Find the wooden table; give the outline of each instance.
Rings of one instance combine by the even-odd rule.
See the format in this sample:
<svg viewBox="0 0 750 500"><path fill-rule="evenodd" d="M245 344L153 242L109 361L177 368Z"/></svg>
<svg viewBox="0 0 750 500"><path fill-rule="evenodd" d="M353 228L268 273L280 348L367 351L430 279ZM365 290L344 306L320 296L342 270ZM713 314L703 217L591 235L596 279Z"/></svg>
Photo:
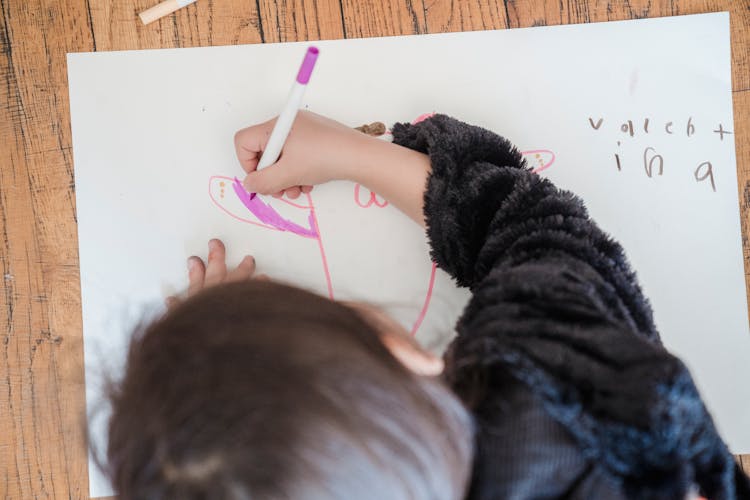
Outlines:
<svg viewBox="0 0 750 500"><path fill-rule="evenodd" d="M88 498L81 314L73 169L66 69L66 52L183 47L365 37L592 22L729 10L731 14L735 126L745 265L750 270L749 212L750 204L750 8L747 0L522 0L277 0L202 0L147 27L135 15L158 0L56 0L0 0L2 15L0 26L0 230L0 259L3 276L0 345L0 499ZM750 454L738 458L750 472Z"/></svg>

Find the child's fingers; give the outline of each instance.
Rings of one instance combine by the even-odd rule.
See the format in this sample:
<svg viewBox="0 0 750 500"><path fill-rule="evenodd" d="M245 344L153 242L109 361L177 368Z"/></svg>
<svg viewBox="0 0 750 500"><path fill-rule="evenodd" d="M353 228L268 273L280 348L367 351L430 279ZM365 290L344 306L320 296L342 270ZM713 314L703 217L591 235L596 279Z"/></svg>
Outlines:
<svg viewBox="0 0 750 500"><path fill-rule="evenodd" d="M243 129L237 132L234 137L234 142L237 156L243 169L247 173L255 171L256 167L274 124L275 120L270 121Z"/></svg>
<svg viewBox="0 0 750 500"><path fill-rule="evenodd" d="M174 296L167 296L165 300L165 304L168 310L170 310L177 306L180 302L178 297Z"/></svg>
<svg viewBox="0 0 750 500"><path fill-rule="evenodd" d="M254 192L265 195L282 191L291 187L300 185L301 183L297 173L298 167L288 162L290 161L285 159L283 152L281 158L275 163L261 170L249 172L241 184L250 192Z"/></svg>
<svg viewBox="0 0 750 500"><path fill-rule="evenodd" d="M285 190L285 192L286 196L290 199L297 199L300 195L301 191L299 186L294 186Z"/></svg>
<svg viewBox="0 0 750 500"><path fill-rule="evenodd" d="M250 279L255 272L256 266L254 257L247 255L243 259L237 267L227 275L227 282L236 281L241 281Z"/></svg>
<svg viewBox="0 0 750 500"><path fill-rule="evenodd" d="M187 260L189 284L188 289L188 297L193 295L203 288L205 277L205 266L203 262L199 257L192 256Z"/></svg>
<svg viewBox="0 0 750 500"><path fill-rule="evenodd" d="M301 188L302 193L307 194L311 192L313 188L313 186L309 185L302 185Z"/></svg>
<svg viewBox="0 0 750 500"><path fill-rule="evenodd" d="M277 192L272 194L273 197L278 199L283 197L284 193L283 189L282 191Z"/></svg>
<svg viewBox="0 0 750 500"><path fill-rule="evenodd" d="M237 157L243 170L247 173L255 171L261 155L261 149L259 145L249 146L242 142L238 137L244 130L248 129L244 129L235 135L235 148Z"/></svg>
<svg viewBox="0 0 750 500"><path fill-rule="evenodd" d="M209 241L208 247L209 247L208 263L206 268L204 284L206 287L215 285L223 281L226 276L227 272L225 260L225 248L223 242L217 239L213 239Z"/></svg>

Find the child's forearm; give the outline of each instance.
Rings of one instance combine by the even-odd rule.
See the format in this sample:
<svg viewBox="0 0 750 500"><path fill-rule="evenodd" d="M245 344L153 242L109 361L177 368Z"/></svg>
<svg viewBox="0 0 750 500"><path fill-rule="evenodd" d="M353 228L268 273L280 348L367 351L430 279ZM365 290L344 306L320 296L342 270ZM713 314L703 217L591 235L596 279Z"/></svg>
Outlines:
<svg viewBox="0 0 750 500"><path fill-rule="evenodd" d="M425 225L423 210L423 199L430 168L429 156L413 150L387 142L373 139L366 142L362 149L360 160L352 173L352 180L379 194L421 226Z"/></svg>

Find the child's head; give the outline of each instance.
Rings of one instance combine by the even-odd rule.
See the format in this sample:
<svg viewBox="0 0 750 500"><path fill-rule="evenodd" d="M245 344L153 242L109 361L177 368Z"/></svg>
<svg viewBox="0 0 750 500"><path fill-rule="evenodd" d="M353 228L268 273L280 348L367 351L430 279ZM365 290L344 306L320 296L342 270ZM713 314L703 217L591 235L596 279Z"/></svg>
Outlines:
<svg viewBox="0 0 750 500"><path fill-rule="evenodd" d="M246 281L209 288L177 306L133 340L123 380L112 392L113 413L109 430L108 466L114 486L123 500L152 498L215 499L454 499L462 497L470 472L472 449L471 420L462 405L438 379L413 373L385 347L394 343L390 333L355 309L298 289L271 282Z"/></svg>

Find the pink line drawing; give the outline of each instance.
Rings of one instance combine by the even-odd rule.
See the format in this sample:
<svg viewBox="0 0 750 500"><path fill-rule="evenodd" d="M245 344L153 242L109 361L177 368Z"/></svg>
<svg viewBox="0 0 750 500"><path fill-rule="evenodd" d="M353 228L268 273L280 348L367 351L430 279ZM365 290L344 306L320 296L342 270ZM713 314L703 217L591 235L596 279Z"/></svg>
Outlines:
<svg viewBox="0 0 750 500"><path fill-rule="evenodd" d="M383 199L381 202L378 195L371 191L367 202L361 202L360 195L361 185L357 183L354 188L354 200L357 205L362 208L368 208L374 204L379 208L384 208L388 205L388 201Z"/></svg>
<svg viewBox="0 0 750 500"><path fill-rule="evenodd" d="M262 200L262 196L253 197L244 188L238 178L215 175L209 178L209 197L218 208L236 220L271 230L290 233L295 236L315 240L317 244L329 299L334 300L334 290L314 202L311 193L303 194L305 202L296 202L283 198L277 201L301 210L307 210L307 227L285 218L272 206ZM421 308L410 330L412 336L416 334L428 313L435 285L437 266L433 261L427 287ZM553 151L546 149L535 149L521 152L532 165L532 170L537 173L547 169L555 162L556 157ZM225 207L212 190L218 181L220 188L220 198L225 198L225 186L231 184L233 193L253 218L249 218L237 214ZM370 190L369 197L365 196L366 202L361 195L362 185L354 184L354 203L361 208L385 208L390 204ZM435 114L429 113L419 116L413 123L417 123Z"/></svg>
<svg viewBox="0 0 750 500"><path fill-rule="evenodd" d="M262 201L257 197L245 190L240 181L235 177L232 184L235 192L238 197L248 210L264 223L282 231L289 231L300 236L311 238L317 238L318 236L313 219L314 215L312 209L307 219L310 225L309 229L287 220L280 216L276 210Z"/></svg>
<svg viewBox="0 0 750 500"><path fill-rule="evenodd" d="M415 124L425 120L435 115L437 113L433 112L429 112L431 113L425 113L420 115L410 123Z"/></svg>
<svg viewBox="0 0 750 500"><path fill-rule="evenodd" d="M319 227L313 204L312 198L310 193L306 193L307 198L311 207L311 220L313 228L317 235L317 240L326 279L327 289L330 300L334 300L334 296L332 282L330 275L328 264L321 235L320 234Z"/></svg>
<svg viewBox="0 0 750 500"><path fill-rule="evenodd" d="M251 197L237 178L231 178L226 176L214 175L209 178L209 196L212 202L220 209L236 220L275 231L288 232L292 234L317 241L324 273L329 299L334 300L333 287L327 258L321 236L314 204L310 193L304 195L307 201L307 205L298 203L282 198L278 200L298 209L309 210L308 218L309 228L305 228L293 222L282 217L273 207L263 202L260 196ZM224 185L230 182L236 196L248 210L256 217L257 221L240 216L227 209L222 202L215 197L211 188L217 179L220 183L222 198L224 194Z"/></svg>
<svg viewBox="0 0 750 500"><path fill-rule="evenodd" d="M554 163L556 157L553 151L545 149L537 149L535 150L522 151L521 154L537 164L536 168L533 168L533 172L538 173L547 169Z"/></svg>
<svg viewBox="0 0 750 500"><path fill-rule="evenodd" d="M411 336L415 336L417 331L421 325L427 313L432 296L437 268L437 264L433 261L432 264L428 288L422 308L410 332Z"/></svg>
<svg viewBox="0 0 750 500"><path fill-rule="evenodd" d="M208 193L211 200L216 206L231 217L242 222L274 230L280 230L272 226L239 216L226 209L219 201L215 199L213 192L211 190L212 185L215 180L221 180L221 182L233 182L233 178L217 175L209 177L208 189Z"/></svg>

